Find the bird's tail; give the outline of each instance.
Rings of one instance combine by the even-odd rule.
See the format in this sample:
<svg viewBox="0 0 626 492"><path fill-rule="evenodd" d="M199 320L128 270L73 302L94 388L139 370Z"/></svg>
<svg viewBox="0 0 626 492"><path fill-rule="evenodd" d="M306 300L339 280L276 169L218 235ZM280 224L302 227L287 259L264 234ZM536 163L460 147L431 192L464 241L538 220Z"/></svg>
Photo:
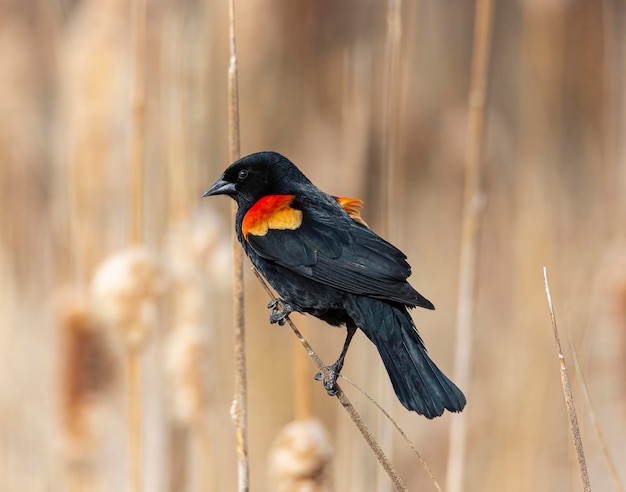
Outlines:
<svg viewBox="0 0 626 492"><path fill-rule="evenodd" d="M406 307L394 305L384 301L365 297L355 296L349 313L357 325L377 348L390 378L397 397L405 407L429 418L440 416L445 409L454 412L460 412L466 404L465 397L458 387L448 379L430 358L408 312Z"/></svg>

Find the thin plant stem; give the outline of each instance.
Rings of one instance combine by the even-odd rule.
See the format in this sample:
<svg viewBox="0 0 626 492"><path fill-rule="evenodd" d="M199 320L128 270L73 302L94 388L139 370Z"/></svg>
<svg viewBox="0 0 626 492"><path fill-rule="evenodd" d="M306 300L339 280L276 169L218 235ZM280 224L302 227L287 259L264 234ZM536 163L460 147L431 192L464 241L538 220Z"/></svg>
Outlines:
<svg viewBox="0 0 626 492"><path fill-rule="evenodd" d="M129 426L128 443L130 471L130 490L133 492L139 492L143 490L143 485L142 460L143 454L142 431L143 420L142 417L142 384L141 347L130 346L127 350L126 359L126 364L128 395L128 408Z"/></svg>
<svg viewBox="0 0 626 492"><path fill-rule="evenodd" d="M560 365L561 379L565 401L575 448L580 476L583 492L590 492L591 488L587 468L581 436L572 393L564 357L561 346L553 305L547 275L547 269L544 265L543 270L544 281L549 311Z"/></svg>
<svg viewBox="0 0 626 492"><path fill-rule="evenodd" d="M387 7L387 31L385 49L385 56L383 114L383 170L381 174L383 178L385 198L382 202L385 208L385 212L382 217L383 234L390 235L394 232L393 227L394 211L393 200L396 195L397 184L396 180L397 168L397 145L399 74L400 53L402 33L402 24L401 20L402 0L388 0Z"/></svg>
<svg viewBox="0 0 626 492"><path fill-rule="evenodd" d="M337 391L336 396L372 450L374 454L389 476L397 491L409 491L393 465L387 457L379 444L369 430L367 426L348 398L338 385L336 387ZM327 367L298 329L291 319L287 316L285 319L313 362L320 371L326 380L329 375L329 371ZM275 296L260 273L253 267L254 273L269 296L273 300L277 300Z"/></svg>
<svg viewBox="0 0 626 492"><path fill-rule="evenodd" d="M492 0L478 0L476 4L468 115L468 140L465 165L465 178L464 201L460 257L456 334L456 346L454 380L467 393L469 393L473 314L476 292L476 275L479 237L484 199L481 189L481 164L483 160L484 150L489 63L491 47L492 13ZM447 489L452 492L460 492L462 488L464 469L467 427L467 413L463 413L452 420L448 458L447 479Z"/></svg>
<svg viewBox="0 0 626 492"><path fill-rule="evenodd" d="M394 204L397 170L397 145L399 74L399 68L402 28L401 16L402 8L402 0L387 0L387 29L385 45L383 107L383 132L382 147L383 151L382 170L384 200L382 200L383 210L381 217L381 233L390 239L394 239L395 227L395 210ZM386 406L392 401L391 389L382 368L378 368L375 373L382 400ZM378 424L380 440L386 449L393 450L393 436L388 420L381 419ZM385 476L378 470L376 479L378 492L386 492L389 488L389 483Z"/></svg>
<svg viewBox="0 0 626 492"><path fill-rule="evenodd" d="M416 455L418 459L431 479L436 489L441 492L441 488L436 479L432 471L415 446L403 430L384 408L359 385L344 375L340 374L340 377L345 380L364 395L367 399L377 407L391 424L393 425Z"/></svg>
<svg viewBox="0 0 626 492"><path fill-rule="evenodd" d="M295 417L299 420L306 420L310 418L312 414L312 401L310 379L308 361L306 355L299 346L298 342L294 338L293 345L294 376L294 399ZM303 336L306 337L308 333L308 320L302 315L299 324Z"/></svg>
<svg viewBox="0 0 626 492"><path fill-rule="evenodd" d="M245 492L249 491L249 468L247 422L247 393L245 337L244 300L243 253L238 243L236 235L233 235L234 277L233 295L234 299L234 310L235 394L232 409L232 416L236 429L236 433L238 468L238 492ZM238 74L236 50L235 19L235 11L234 0L229 0L229 37L230 59L228 70L229 133L229 140L230 160L234 162L240 158L240 140L238 90ZM230 211L234 222L237 208L234 202Z"/></svg>
<svg viewBox="0 0 626 492"><path fill-rule="evenodd" d="M131 208L130 233L131 243L140 244L143 239L143 210L144 188L145 122L145 54L146 32L146 19L147 9L146 0L134 0L132 4L133 59L133 74L131 98L131 146L130 150L131 176L130 198Z"/></svg>
<svg viewBox="0 0 626 492"><path fill-rule="evenodd" d="M582 390L587 405L588 415L597 437L600 444L603 455L616 492L623 492L624 490L619 477L618 471L601 428L597 420L587 384L578 358L577 350L569 336L568 341L573 358L576 371L579 376Z"/></svg>

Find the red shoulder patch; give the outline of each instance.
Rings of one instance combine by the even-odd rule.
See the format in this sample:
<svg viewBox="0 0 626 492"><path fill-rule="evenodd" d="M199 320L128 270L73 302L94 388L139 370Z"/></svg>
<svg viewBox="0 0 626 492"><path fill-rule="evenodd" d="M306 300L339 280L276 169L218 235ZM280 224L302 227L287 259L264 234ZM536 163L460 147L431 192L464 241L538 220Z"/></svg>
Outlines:
<svg viewBox="0 0 626 492"><path fill-rule="evenodd" d="M361 218L360 211L363 206L363 201L359 199L352 198L346 197L341 197L337 196L336 199L345 212L356 222L367 227L369 227L365 221Z"/></svg>
<svg viewBox="0 0 626 492"><path fill-rule="evenodd" d="M242 232L245 238L249 234L260 236L265 235L269 229L290 230L298 229L302 222L302 211L290 207L296 195L269 195L258 200L245 215L242 222Z"/></svg>

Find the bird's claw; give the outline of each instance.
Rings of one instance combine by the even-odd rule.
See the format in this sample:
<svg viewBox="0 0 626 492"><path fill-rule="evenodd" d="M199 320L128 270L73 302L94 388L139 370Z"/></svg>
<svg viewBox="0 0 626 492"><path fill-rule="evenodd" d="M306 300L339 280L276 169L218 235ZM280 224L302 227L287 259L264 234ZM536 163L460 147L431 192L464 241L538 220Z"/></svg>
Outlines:
<svg viewBox="0 0 626 492"><path fill-rule="evenodd" d="M332 366L327 366L328 373L328 377L329 378L325 379L321 371L315 374L314 379L317 381L323 381L324 388L329 396L335 396L338 390L337 383L339 372L333 364Z"/></svg>
<svg viewBox="0 0 626 492"><path fill-rule="evenodd" d="M268 306L271 310L269 319L271 324L277 323L282 327L285 323L287 318L290 313L293 312L293 307L282 299L275 299L268 304Z"/></svg>

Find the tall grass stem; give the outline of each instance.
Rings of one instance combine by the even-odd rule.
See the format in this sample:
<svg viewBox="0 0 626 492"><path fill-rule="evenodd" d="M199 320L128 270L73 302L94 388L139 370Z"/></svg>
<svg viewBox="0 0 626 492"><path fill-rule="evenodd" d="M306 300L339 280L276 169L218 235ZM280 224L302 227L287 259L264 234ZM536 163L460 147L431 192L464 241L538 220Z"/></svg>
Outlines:
<svg viewBox="0 0 626 492"><path fill-rule="evenodd" d="M481 188L481 165L484 158L484 150L489 64L491 47L492 13L493 9L492 0L478 0L476 4L473 47L468 108L468 130L465 167L465 178L463 216L460 255L454 380L466 393L470 393L470 369L473 319L476 290L478 247L484 198ZM448 458L447 487L450 492L461 492L463 483L468 411L455 417L452 422Z"/></svg>
<svg viewBox="0 0 626 492"><path fill-rule="evenodd" d="M234 280L233 288L234 306L235 362L235 394L232 409L232 415L236 429L237 454L238 462L238 492L245 492L249 490L249 467L247 425L247 391L246 368L244 299L243 254L235 233L233 236ZM238 97L238 71L236 49L235 18L235 9L234 0L229 0L229 37L230 59L228 70L229 135L230 160L234 162L240 158L239 102ZM231 213L234 224L237 207L233 202Z"/></svg>
<svg viewBox="0 0 626 492"><path fill-rule="evenodd" d="M543 270L544 281L547 300L560 366L561 379L565 401L575 448L582 488L583 492L590 492L591 489L580 431L570 383L564 356L561 346L559 334L550 291L547 274L547 269L544 265Z"/></svg>

